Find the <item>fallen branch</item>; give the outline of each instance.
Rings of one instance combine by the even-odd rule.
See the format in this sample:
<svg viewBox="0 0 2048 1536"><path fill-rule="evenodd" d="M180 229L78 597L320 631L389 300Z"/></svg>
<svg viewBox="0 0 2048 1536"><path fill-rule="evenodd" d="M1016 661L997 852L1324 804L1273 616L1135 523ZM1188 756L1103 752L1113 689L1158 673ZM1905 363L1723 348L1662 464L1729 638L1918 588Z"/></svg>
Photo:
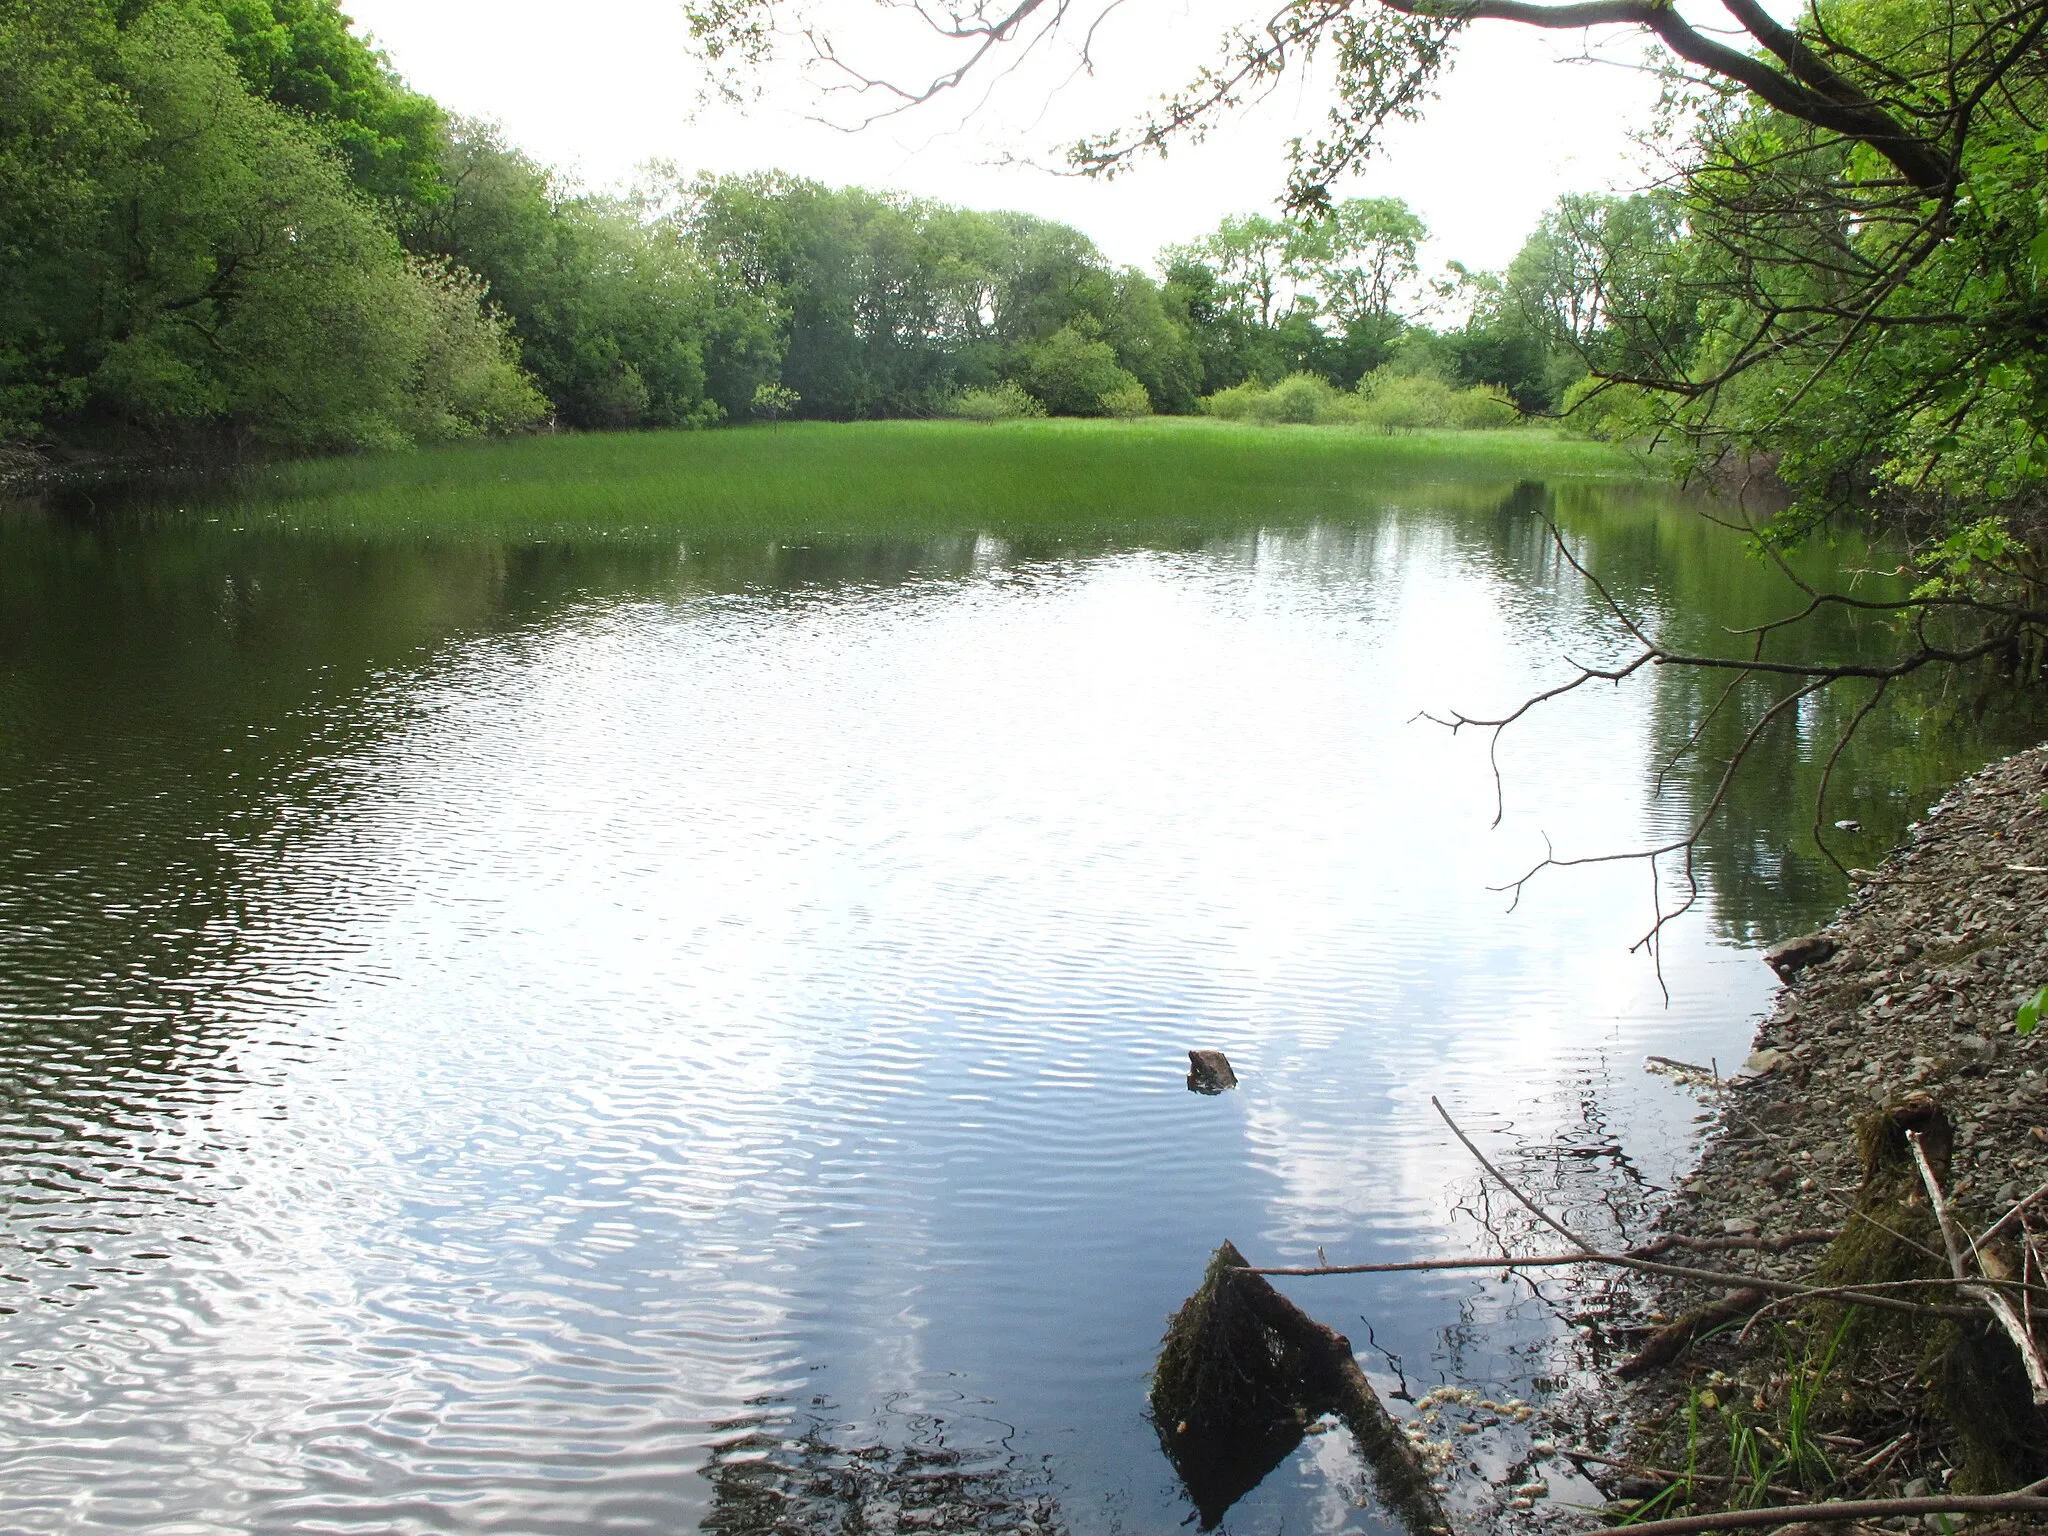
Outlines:
<svg viewBox="0 0 2048 1536"><path fill-rule="evenodd" d="M1576 1254L1411 1261L1367 1265L1256 1268L1253 1273L1269 1276L1307 1276L1461 1269L1519 1268L1591 1263L1736 1289L1752 1287L1774 1294L1818 1299L1848 1296L1881 1309L1974 1320L1979 1314L1976 1308L1948 1307L1916 1302L1882 1293L1891 1283L1856 1286L1817 1287L1754 1275L1661 1263L1629 1253L1604 1253L1548 1213L1489 1160L1470 1139L1434 1095L1431 1104L1457 1138L1487 1172L1525 1209L1580 1250Z"/></svg>
<svg viewBox="0 0 2048 1536"><path fill-rule="evenodd" d="M1756 1311L1767 1303L1769 1294L1753 1285L1727 1293L1722 1299L1683 1316L1654 1333L1634 1356L1617 1368L1616 1374L1620 1379L1629 1380L1672 1363L1699 1337Z"/></svg>
<svg viewBox="0 0 2048 1536"><path fill-rule="evenodd" d="M1727 1486L1750 1487L1750 1480L1726 1475L1696 1471L1682 1471L1638 1463L1598 1453L1579 1447L1559 1447L1555 1455L1575 1463L1590 1462L1632 1476L1637 1476L1672 1483L1706 1483ZM1766 1484L1767 1491L1798 1497L1802 1491L1775 1484Z"/></svg>
<svg viewBox="0 0 2048 1536"><path fill-rule="evenodd" d="M1829 1286L1813 1286L1756 1275L1650 1262L1626 1253L1587 1252L1520 1256L1504 1255L1340 1265L1254 1267L1249 1272L1263 1276L1306 1277L1439 1271L1554 1267L1587 1264L1602 1265L1726 1287L1754 1287L1782 1296L1809 1299L1851 1299L1888 1310L1966 1320L1982 1319L1981 1308L1911 1302L1885 1293L1892 1290L1920 1290L1932 1287L1983 1289L1990 1283L2018 1289L2014 1282L1985 1282L1924 1279Z"/></svg>
<svg viewBox="0 0 2048 1536"><path fill-rule="evenodd" d="M1661 1236L1650 1243L1626 1250L1629 1257L1651 1258L1677 1248L1693 1251L1751 1251L1779 1254L1796 1247L1830 1244L1841 1235L1838 1229L1817 1228L1796 1230L1778 1237L1698 1237L1674 1233Z"/></svg>
<svg viewBox="0 0 2048 1536"><path fill-rule="evenodd" d="M1728 1511L1614 1526L1591 1532L1588 1536L1683 1536L1687 1533L1770 1527L1804 1521L1822 1523L1934 1514L2048 1514L2048 1499L2037 1496L2048 1484L2046 1479L2013 1492L1996 1495L1938 1495L1916 1498L1844 1501Z"/></svg>
<svg viewBox="0 0 2048 1536"><path fill-rule="evenodd" d="M1908 1130L1905 1134L1940 1227L1953 1274L1963 1294L1983 1303L2018 1350L2031 1387L2034 1406L2048 1408L2048 1370L2030 1331L2005 1295L1991 1285L1972 1284L1964 1254L1965 1237L1960 1233L1917 1130ZM1975 1243L1969 1244L1970 1257L1977 1258Z"/></svg>

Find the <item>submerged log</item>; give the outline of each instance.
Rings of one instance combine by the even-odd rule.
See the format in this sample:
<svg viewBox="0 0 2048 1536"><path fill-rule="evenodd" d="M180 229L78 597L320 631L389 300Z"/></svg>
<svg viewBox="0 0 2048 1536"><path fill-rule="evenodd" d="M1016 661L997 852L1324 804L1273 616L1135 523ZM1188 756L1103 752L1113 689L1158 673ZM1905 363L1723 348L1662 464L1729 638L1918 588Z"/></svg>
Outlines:
<svg viewBox="0 0 2048 1536"><path fill-rule="evenodd" d="M1376 1396L1342 1335L1318 1323L1251 1270L1241 1253L1226 1240L1213 1255L1201 1285L1171 1320L1155 1369L1150 1403L1162 1445L1187 1487L1206 1531L1295 1449L1309 1424L1331 1412L1345 1421L1366 1461L1382 1503L1418 1536L1449 1532L1449 1521L1420 1459Z"/></svg>

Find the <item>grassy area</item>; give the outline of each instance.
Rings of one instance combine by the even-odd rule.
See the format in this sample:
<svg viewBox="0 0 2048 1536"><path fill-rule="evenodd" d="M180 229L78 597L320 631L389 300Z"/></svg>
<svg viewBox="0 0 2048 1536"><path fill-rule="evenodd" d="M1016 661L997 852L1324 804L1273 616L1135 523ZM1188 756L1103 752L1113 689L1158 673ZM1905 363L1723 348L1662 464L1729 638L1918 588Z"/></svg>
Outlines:
<svg viewBox="0 0 2048 1536"><path fill-rule="evenodd" d="M1389 436L1339 428L1256 427L1193 418L1137 421L1021 421L988 426L950 422L795 424L741 430L539 437L402 454L289 463L251 474L207 515L238 526L441 537L583 537L670 531L719 538L935 533L968 530L1017 535L1086 527L1100 531L1242 524L1248 511L1267 523L1338 516L1384 503L1395 488L1458 484L1480 494L1524 480L1640 479L1651 472L1622 449L1530 430Z"/></svg>

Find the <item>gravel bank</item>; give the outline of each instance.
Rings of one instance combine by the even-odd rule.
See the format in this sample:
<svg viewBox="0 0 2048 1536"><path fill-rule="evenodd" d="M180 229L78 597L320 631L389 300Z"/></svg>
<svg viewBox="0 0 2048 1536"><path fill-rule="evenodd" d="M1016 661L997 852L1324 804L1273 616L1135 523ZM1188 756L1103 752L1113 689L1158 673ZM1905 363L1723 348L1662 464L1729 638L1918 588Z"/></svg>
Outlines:
<svg viewBox="0 0 2048 1536"><path fill-rule="evenodd" d="M2048 975L2048 746L2001 761L1960 784L1913 827L1911 842L1862 878L1850 902L1807 950L1782 966L1791 974L1739 1080L1720 1094L1704 1157L1665 1217L1664 1230L1694 1238L1779 1234L1847 1225L1864 1176L1855 1125L1908 1094L1926 1094L1946 1113L1955 1133L1949 1183L1964 1227L1977 1232L2048 1180L2048 1029L2018 1036L2014 1013ZM1840 1495L1891 1497L1967 1481L1953 1422L1930 1398L1928 1359L1906 1340L1866 1351L1827 1380L1814 1411L1834 1482L1810 1466L1801 1483ZM1810 1352L1814 1334L1757 1326L1743 1344L1731 1327L1628 1389L1626 1457L1649 1466L1727 1463L1731 1427L1745 1421L1783 1432L1789 1339ZM1777 1255L1716 1255L1717 1266L1792 1279L1810 1277L1826 1251L1816 1245ZM1656 1291L1653 1325L1701 1306L1724 1292L1675 1283ZM1616 1491L1643 1498L1659 1480L1626 1478ZM2048 1231L2047 1200L2035 1228ZM1998 1529L2048 1529L2009 1521Z"/></svg>

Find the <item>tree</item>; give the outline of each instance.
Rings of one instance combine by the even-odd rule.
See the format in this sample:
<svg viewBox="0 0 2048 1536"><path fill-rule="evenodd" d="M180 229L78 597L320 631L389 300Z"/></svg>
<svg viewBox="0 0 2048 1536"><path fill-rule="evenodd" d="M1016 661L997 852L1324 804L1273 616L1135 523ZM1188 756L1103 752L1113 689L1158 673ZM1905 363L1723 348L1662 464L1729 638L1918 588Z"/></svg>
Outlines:
<svg viewBox="0 0 2048 1536"><path fill-rule="evenodd" d="M1143 387L1135 377L1118 365L1114 350L1105 342L1090 337L1075 325L1067 325L1027 351L1026 387L1053 415L1094 416L1109 414L1138 414L1134 400L1143 396Z"/></svg>
<svg viewBox="0 0 2048 1536"><path fill-rule="evenodd" d="M1337 319L1347 335L1359 334L1376 349L1383 349L1404 324L1395 302L1417 281L1419 247L1428 237L1427 225L1399 198L1349 198L1332 204L1321 217L1306 221L1297 230L1289 250L1289 266L1318 293L1323 310Z"/></svg>
<svg viewBox="0 0 2048 1536"><path fill-rule="evenodd" d="M1215 232L1186 248L1169 248L1167 261L1192 260L1208 265L1217 275L1216 291L1224 303L1233 307L1246 319L1267 330L1273 326L1283 285L1292 273L1299 232L1289 224L1260 214L1226 215Z"/></svg>
<svg viewBox="0 0 2048 1536"><path fill-rule="evenodd" d="M648 217L639 203L583 195L506 143L495 125L456 119L442 129L437 174L445 194L430 204L408 206L400 227L411 250L476 272L512 325L524 359L564 425L594 428L705 424L729 410L744 416L747 400L723 407L711 397L707 350L722 333L713 318L721 313L727 330L744 335L742 316L752 308L741 295L720 294L713 274L680 231Z"/></svg>
<svg viewBox="0 0 2048 1536"><path fill-rule="evenodd" d="M441 194L437 148L442 112L433 101L404 87L382 55L353 33L336 0L202 0L221 23L225 50L252 91L313 121L343 155L354 183L371 197L432 204Z"/></svg>
<svg viewBox="0 0 2048 1536"><path fill-rule="evenodd" d="M88 5L8 8L10 68L25 77L0 107L1 171L26 206L9 205L0 257L0 412L9 435L32 436L58 423L141 432L166 442L208 433L287 449L384 445L512 428L541 413L502 324L468 275L408 257L314 123L250 93L206 16L168 3L143 10L124 28Z"/></svg>

